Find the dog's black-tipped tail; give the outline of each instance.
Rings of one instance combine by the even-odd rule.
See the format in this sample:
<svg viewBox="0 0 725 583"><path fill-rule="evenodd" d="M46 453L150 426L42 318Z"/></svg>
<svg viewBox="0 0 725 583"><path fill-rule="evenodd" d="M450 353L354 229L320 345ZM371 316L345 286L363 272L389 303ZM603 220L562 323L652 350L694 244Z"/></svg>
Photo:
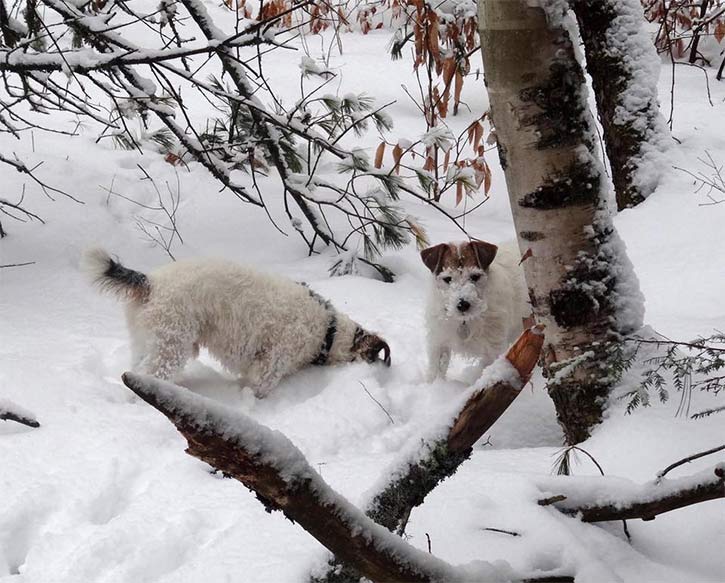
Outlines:
<svg viewBox="0 0 725 583"><path fill-rule="evenodd" d="M113 259L108 252L100 248L91 248L84 252L81 262L81 268L88 275L92 282L102 290L109 292L118 297L143 302L147 300L151 290L148 277L143 273L126 268L119 262Z"/></svg>

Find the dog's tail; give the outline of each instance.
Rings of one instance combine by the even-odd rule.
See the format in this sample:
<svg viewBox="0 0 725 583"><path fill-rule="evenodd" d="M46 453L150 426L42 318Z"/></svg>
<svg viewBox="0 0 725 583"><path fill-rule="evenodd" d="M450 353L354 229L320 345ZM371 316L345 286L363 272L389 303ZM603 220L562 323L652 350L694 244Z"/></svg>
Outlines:
<svg viewBox="0 0 725 583"><path fill-rule="evenodd" d="M118 297L144 302L149 296L151 289L148 277L143 273L126 268L119 262L113 259L108 252L100 248L90 248L84 252L81 262L81 268L101 290L109 292Z"/></svg>

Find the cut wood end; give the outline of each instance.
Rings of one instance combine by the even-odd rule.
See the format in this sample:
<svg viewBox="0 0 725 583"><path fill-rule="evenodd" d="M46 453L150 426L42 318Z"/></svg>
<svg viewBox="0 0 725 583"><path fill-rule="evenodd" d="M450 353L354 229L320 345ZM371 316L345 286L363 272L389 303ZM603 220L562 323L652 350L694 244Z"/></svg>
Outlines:
<svg viewBox="0 0 725 583"><path fill-rule="evenodd" d="M527 382L531 374L538 361L544 342L544 325L538 324L526 330L525 330L507 352L506 357L519 374L523 382Z"/></svg>
<svg viewBox="0 0 725 583"><path fill-rule="evenodd" d="M150 384L144 381L144 378L135 373L125 372L121 377L124 384L128 388L144 401L165 415L173 422L177 416L172 412L168 406L164 405L158 394Z"/></svg>
<svg viewBox="0 0 725 583"><path fill-rule="evenodd" d="M126 387L135 393L138 397L144 398L145 392L141 389L143 389L142 384L138 380L135 374L128 372L124 372L121 377L122 381Z"/></svg>

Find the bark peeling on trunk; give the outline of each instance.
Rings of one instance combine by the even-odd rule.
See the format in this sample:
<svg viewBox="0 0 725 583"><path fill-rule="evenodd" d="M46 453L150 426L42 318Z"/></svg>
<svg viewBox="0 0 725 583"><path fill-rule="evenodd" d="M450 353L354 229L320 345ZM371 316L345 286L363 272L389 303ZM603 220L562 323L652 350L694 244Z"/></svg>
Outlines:
<svg viewBox="0 0 725 583"><path fill-rule="evenodd" d="M575 57L572 42L563 22L548 21L544 9L524 0L486 0L478 5L485 74L500 153L505 159L504 169L521 252L531 249L531 256L523 263L536 320L546 325L547 334L543 362L549 390L568 443L577 443L587 438L592 427L601 420L606 398L617 376L622 336L641 325L641 297L631 267L611 222L601 165L596 156L593 121L587 113L584 74Z"/></svg>

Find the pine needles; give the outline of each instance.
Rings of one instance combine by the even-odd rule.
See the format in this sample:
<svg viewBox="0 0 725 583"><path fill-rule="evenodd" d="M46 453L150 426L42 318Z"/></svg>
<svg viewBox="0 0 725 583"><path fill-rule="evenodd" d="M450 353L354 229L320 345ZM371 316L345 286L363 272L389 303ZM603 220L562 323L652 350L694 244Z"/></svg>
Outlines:
<svg viewBox="0 0 725 583"><path fill-rule="evenodd" d="M700 337L688 342L665 339L654 339L634 338L629 341L635 344L634 358L643 345L652 345L660 353L645 360L644 363L647 367L642 374L641 382L632 390L624 394L621 398L628 399L627 414L640 407L648 407L651 403L651 395L654 394L662 404L670 399L670 386L681 395L677 411L677 415L687 415L696 420L725 410L725 406L710 408L690 415L690 405L693 392L700 391L717 394L725 389L725 334L718 332L708 337Z"/></svg>

